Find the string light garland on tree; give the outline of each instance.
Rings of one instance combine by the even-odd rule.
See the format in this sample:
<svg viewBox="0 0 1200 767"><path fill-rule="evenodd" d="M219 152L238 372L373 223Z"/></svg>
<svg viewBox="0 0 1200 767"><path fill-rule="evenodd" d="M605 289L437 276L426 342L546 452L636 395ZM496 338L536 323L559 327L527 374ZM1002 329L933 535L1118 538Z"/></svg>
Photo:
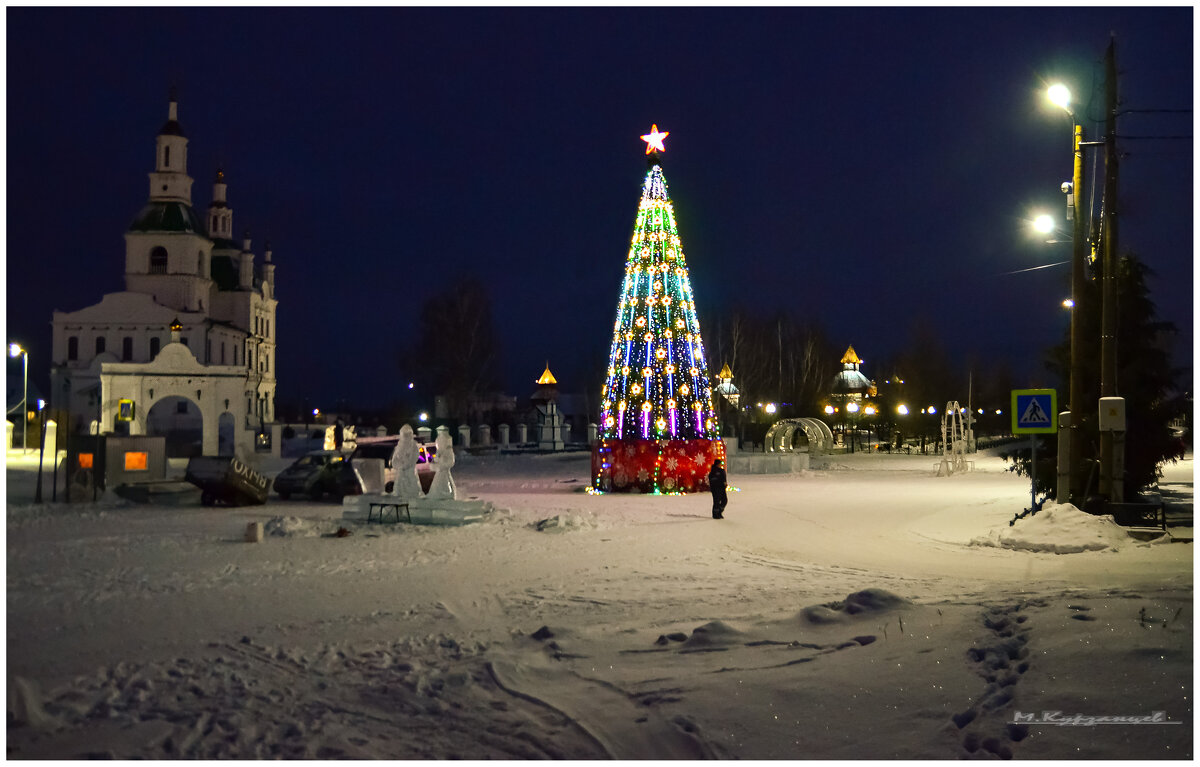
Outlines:
<svg viewBox="0 0 1200 767"><path fill-rule="evenodd" d="M658 155L669 132L660 132L656 124L641 139L646 142L650 166L644 182L614 324L607 375L601 392L602 404L599 439L593 454L593 489L600 492L617 491L666 493L707 491L707 473L714 459L724 457L698 316L673 209Z"/></svg>

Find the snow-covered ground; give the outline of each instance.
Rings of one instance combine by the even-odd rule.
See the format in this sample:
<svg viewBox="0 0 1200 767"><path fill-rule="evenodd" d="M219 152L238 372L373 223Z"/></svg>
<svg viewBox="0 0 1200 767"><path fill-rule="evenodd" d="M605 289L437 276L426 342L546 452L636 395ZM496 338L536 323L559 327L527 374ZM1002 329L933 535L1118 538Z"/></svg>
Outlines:
<svg viewBox="0 0 1200 767"><path fill-rule="evenodd" d="M725 520L712 520L707 496L588 495L586 455L459 458L454 474L461 492L493 503L497 511L482 524L448 528L372 524L340 538L341 506L303 501L234 509L147 507L104 498L97 504L33 506L33 463L10 454L7 470L8 757L158 758L771 758L1187 758L1193 756L1192 530L1172 530L1189 541L1138 541L1107 521L1059 505L1008 526L1029 500L1029 485L995 456L978 455L973 472L938 479L932 456L837 456L796 475L735 476ZM1191 504L1192 462L1167 467L1170 497ZM1161 718L1138 726L1065 717ZM250 521L264 522L264 542L242 542Z"/></svg>

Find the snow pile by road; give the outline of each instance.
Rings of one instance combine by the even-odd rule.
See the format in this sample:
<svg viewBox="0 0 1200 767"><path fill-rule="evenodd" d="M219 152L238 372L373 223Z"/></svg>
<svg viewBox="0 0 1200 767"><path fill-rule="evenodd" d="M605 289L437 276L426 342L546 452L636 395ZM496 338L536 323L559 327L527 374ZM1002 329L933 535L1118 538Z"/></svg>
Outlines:
<svg viewBox="0 0 1200 767"><path fill-rule="evenodd" d="M1038 513L1016 520L1011 526L1004 525L972 540L972 545L991 546L1026 551L1071 554L1087 551L1115 551L1124 547L1150 544L1140 543L1129 535L1127 531L1116 523L1111 515L1094 515L1082 511L1073 505L1047 502Z"/></svg>
<svg viewBox="0 0 1200 767"><path fill-rule="evenodd" d="M338 527L335 523L327 520L319 520L307 519L295 516L275 516L263 523L264 535L283 537L315 537L335 533Z"/></svg>

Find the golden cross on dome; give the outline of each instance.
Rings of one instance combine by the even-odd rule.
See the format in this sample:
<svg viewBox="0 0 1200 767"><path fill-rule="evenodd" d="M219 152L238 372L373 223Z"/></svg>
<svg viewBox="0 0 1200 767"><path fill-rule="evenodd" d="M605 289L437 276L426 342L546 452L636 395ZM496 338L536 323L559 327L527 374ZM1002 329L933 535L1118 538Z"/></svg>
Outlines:
<svg viewBox="0 0 1200 767"><path fill-rule="evenodd" d="M661 151L665 152L665 148L663 144L663 140L670 132L659 132L656 124L652 124L651 133L640 136L642 140L647 142L646 154L648 155L655 151Z"/></svg>

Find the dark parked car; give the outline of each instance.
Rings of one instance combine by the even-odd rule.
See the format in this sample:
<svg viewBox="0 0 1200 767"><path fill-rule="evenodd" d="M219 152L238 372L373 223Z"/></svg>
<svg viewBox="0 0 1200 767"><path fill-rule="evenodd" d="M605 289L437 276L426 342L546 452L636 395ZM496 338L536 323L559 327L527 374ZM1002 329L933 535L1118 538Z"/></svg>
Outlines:
<svg viewBox="0 0 1200 767"><path fill-rule="evenodd" d="M273 489L284 501L292 495L304 495L314 500L319 500L327 493L339 500L346 493L342 492L340 479L342 467L348 466L345 453L321 450L308 453L290 465L274 479Z"/></svg>
<svg viewBox="0 0 1200 767"><path fill-rule="evenodd" d="M391 458L399 437L393 435L384 437L369 437L359 438L355 449L340 468L338 484L342 495L360 495L363 491L352 465L355 460L377 458L384 462L385 492L391 492L396 474L396 470L391 464ZM436 444L418 442L417 475L423 492L428 492L435 470L432 459L436 452Z"/></svg>

